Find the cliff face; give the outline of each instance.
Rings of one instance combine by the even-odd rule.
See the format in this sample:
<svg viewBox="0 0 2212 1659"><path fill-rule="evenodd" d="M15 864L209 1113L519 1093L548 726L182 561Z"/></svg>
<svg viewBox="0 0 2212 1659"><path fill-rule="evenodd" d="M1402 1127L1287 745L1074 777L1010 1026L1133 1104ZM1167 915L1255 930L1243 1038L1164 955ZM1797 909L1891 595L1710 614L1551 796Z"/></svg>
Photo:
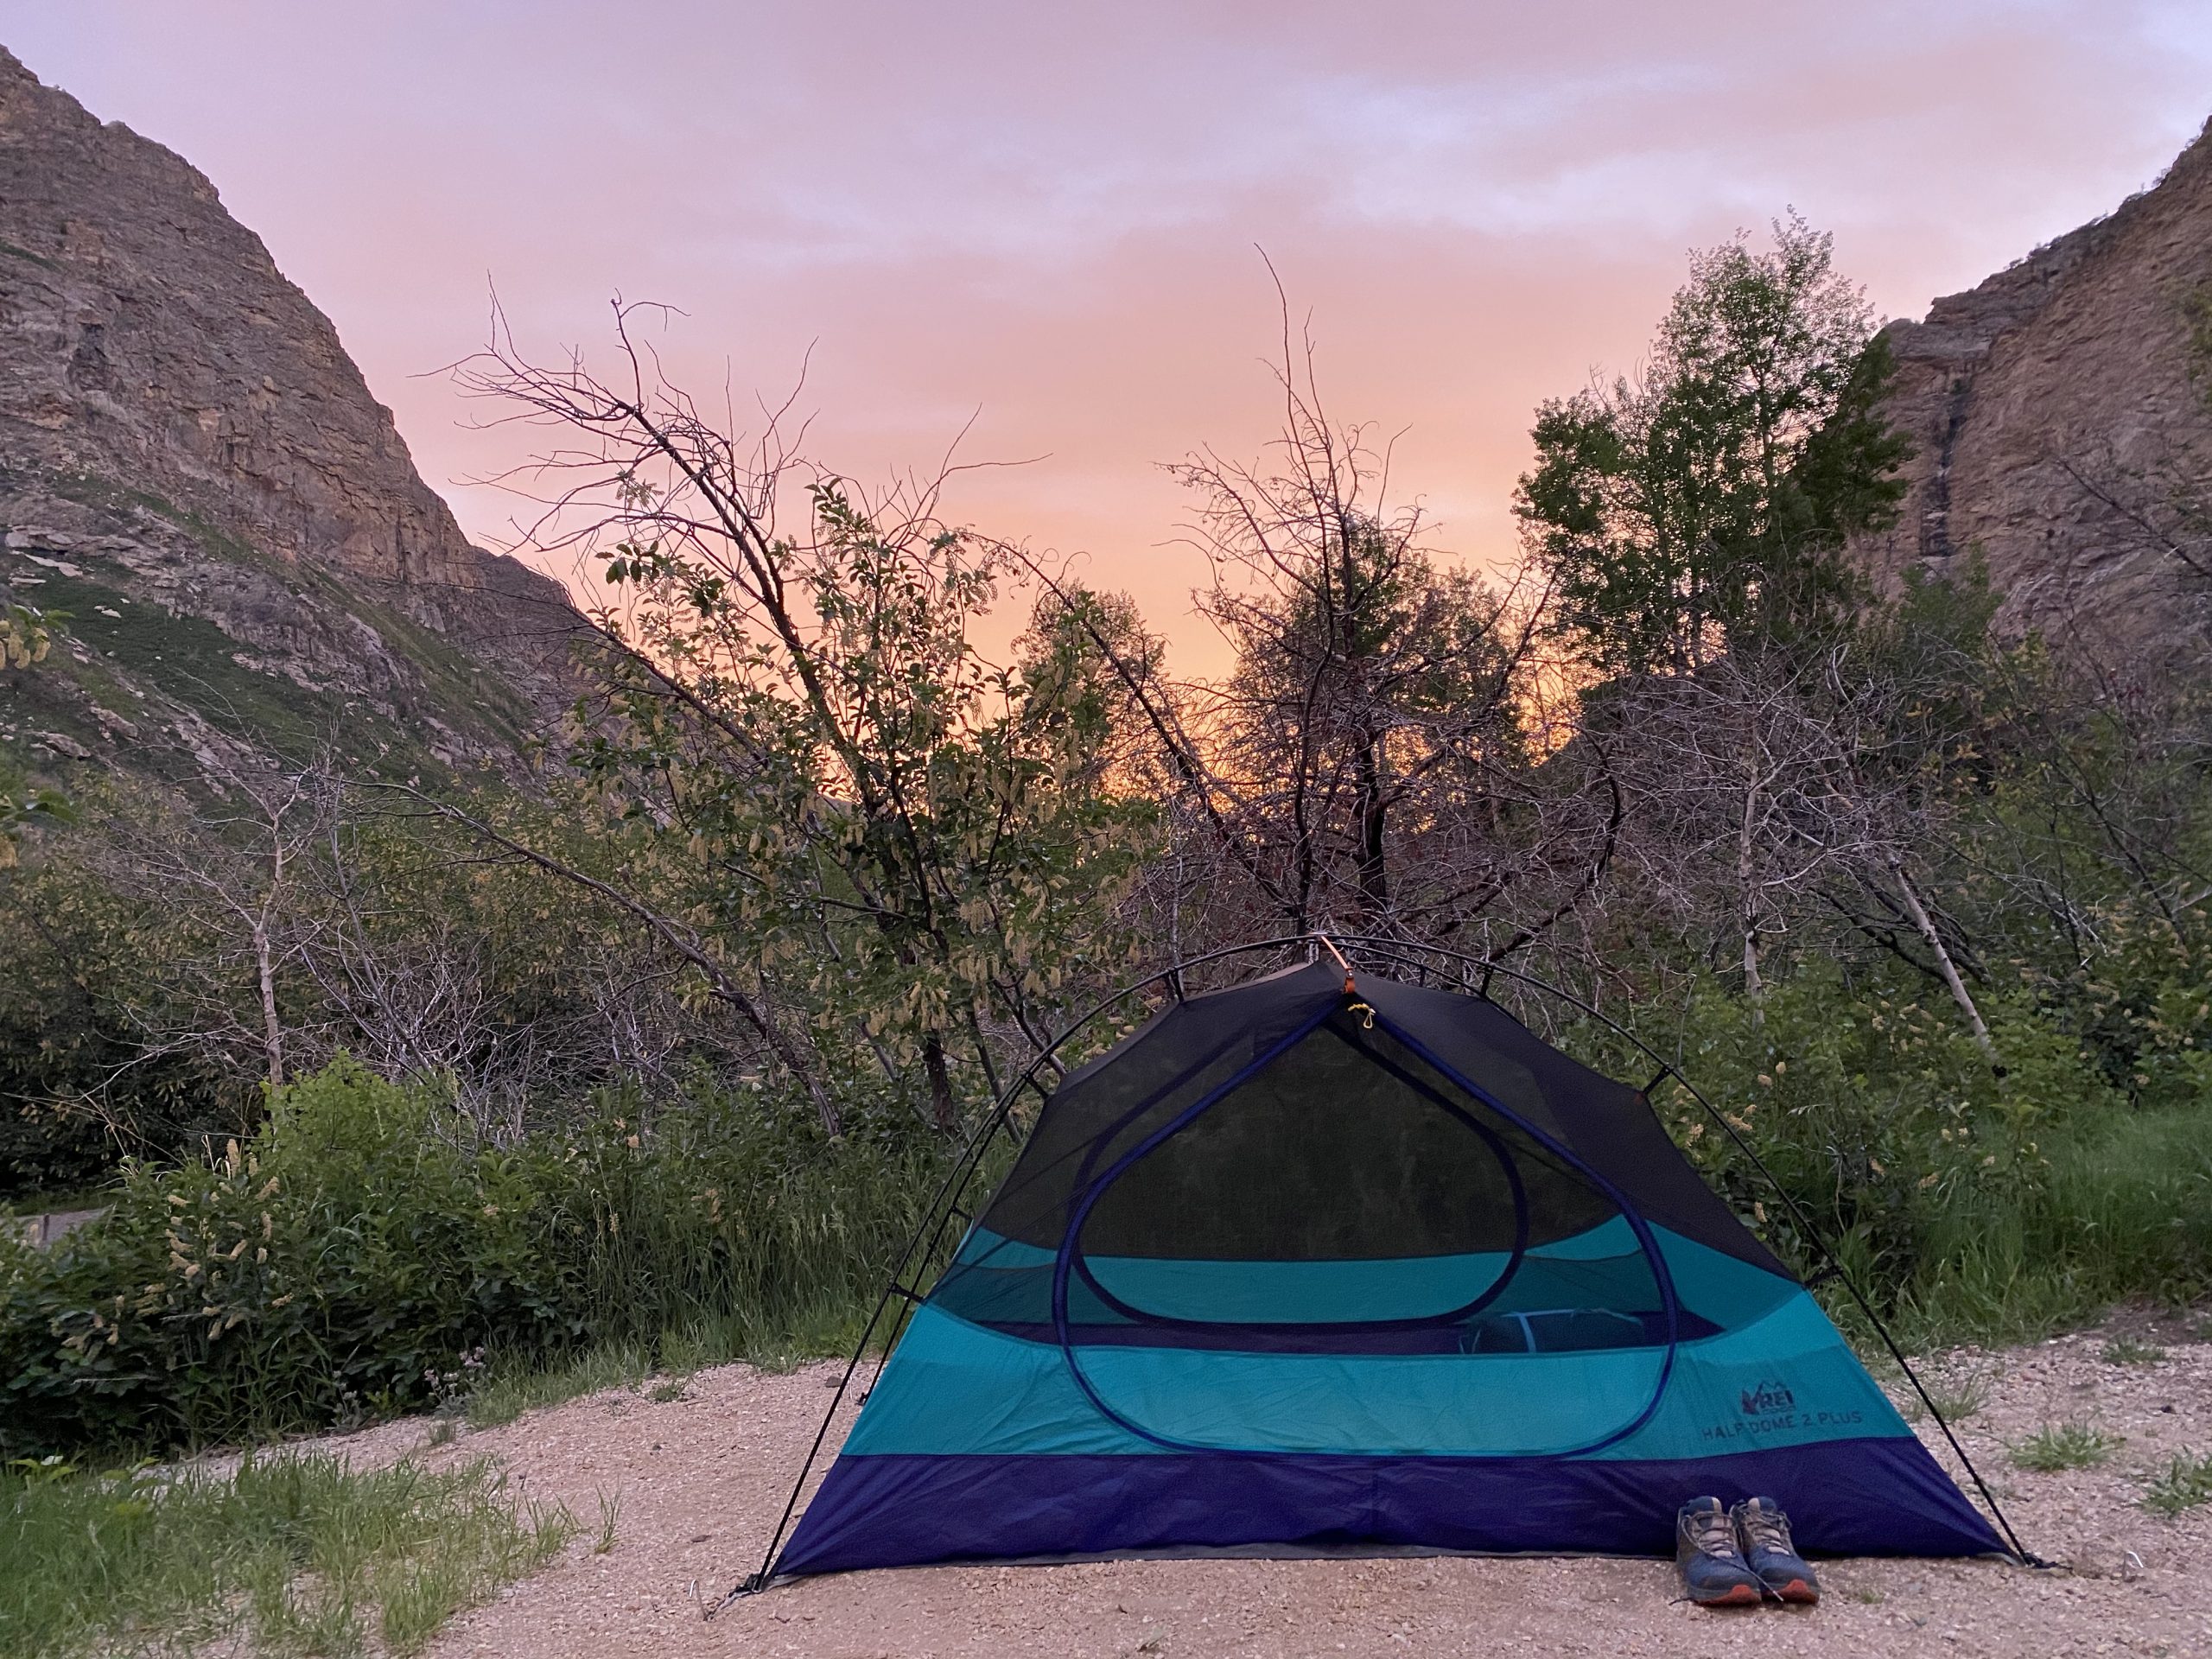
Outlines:
<svg viewBox="0 0 2212 1659"><path fill-rule="evenodd" d="M1916 448L1904 472L1910 489L1896 527L1858 549L1878 575L1894 582L1908 567L1942 573L1979 550L2005 600L1999 623L2040 629L2055 640L2115 661L2171 655L2201 634L2212 588L2212 129L2207 129L2156 187L1967 291L1936 301L1924 322L1893 322L1885 332L1899 365L1889 414Z"/></svg>
<svg viewBox="0 0 2212 1659"><path fill-rule="evenodd" d="M388 410L375 401L328 321L278 270L257 238L228 215L208 180L166 149L92 116L0 49L0 599L69 613L48 669L0 683L0 740L33 747L34 761L100 746L321 739L402 772L423 757L453 766L512 766L521 741L562 693L563 640L577 620L559 583L467 543L446 505L417 474Z"/></svg>

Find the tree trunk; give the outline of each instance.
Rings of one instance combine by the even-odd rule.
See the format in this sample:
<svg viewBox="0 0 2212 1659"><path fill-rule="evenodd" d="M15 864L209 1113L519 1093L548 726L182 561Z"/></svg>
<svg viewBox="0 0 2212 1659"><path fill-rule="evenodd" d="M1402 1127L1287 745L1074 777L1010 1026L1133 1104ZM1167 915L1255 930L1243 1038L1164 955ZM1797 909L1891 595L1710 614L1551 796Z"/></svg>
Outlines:
<svg viewBox="0 0 2212 1659"><path fill-rule="evenodd" d="M930 1090L932 1120L937 1129L949 1135L957 1128L957 1117L942 1036L931 1031L922 1039L922 1053Z"/></svg>
<svg viewBox="0 0 2212 1659"><path fill-rule="evenodd" d="M1360 846L1359 882L1364 925L1371 930L1387 927L1389 906L1389 880L1386 857L1388 808L1383 798L1382 764L1379 753L1380 743L1371 741L1360 747L1357 762Z"/></svg>
<svg viewBox="0 0 2212 1659"><path fill-rule="evenodd" d="M1888 861L1910 917L1933 955L1949 992L1967 1020L1975 1042L1994 1070L2002 1068L1993 1039L1953 959L1905 870L1902 859L1892 852Z"/></svg>
<svg viewBox="0 0 2212 1659"><path fill-rule="evenodd" d="M1756 882L1757 866L1754 830L1760 791L1756 782L1746 785L1739 830L1737 862L1739 897L1739 920L1745 996L1751 1007L1754 1025L1763 1025L1764 988L1759 969L1758 911Z"/></svg>
<svg viewBox="0 0 2212 1659"><path fill-rule="evenodd" d="M276 1003L268 931L264 923L255 921L251 936L264 1029L263 1039L269 1089L273 1092L282 1087L283 1080L283 1033Z"/></svg>

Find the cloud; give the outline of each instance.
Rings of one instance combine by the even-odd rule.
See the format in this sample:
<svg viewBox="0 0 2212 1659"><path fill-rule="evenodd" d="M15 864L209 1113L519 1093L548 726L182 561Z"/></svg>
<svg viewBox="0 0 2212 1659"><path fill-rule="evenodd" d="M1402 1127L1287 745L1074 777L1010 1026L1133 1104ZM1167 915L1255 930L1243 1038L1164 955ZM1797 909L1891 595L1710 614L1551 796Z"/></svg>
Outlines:
<svg viewBox="0 0 2212 1659"><path fill-rule="evenodd" d="M493 282L520 337L537 350L603 341L612 293L680 305L664 345L694 386L783 391L805 359L819 442L855 474L931 463L972 416L971 459L1048 458L963 478L952 505L997 532L1090 556L1094 575L1129 586L1200 661L1209 647L1185 615L1191 556L1169 546L1180 504L1157 464L1203 442L1248 453L1268 435L1279 322L1262 246L1314 335L1332 406L1402 435L1396 475L1443 518L1448 541L1484 560L1510 555L1510 495L1534 403L1633 361L1694 247L1796 207L1838 233L1839 254L1886 314L1916 313L2145 185L2202 122L2212 28L2201 5L1966 0L1948 4L1610 0L1405 0L1387 9L1249 3L664 4L394 1L372 8L0 0L0 36L44 78L193 159L327 313L473 534L497 538L510 512L493 492L455 482L516 460L516 433L472 433L448 384L419 377L481 341Z"/></svg>

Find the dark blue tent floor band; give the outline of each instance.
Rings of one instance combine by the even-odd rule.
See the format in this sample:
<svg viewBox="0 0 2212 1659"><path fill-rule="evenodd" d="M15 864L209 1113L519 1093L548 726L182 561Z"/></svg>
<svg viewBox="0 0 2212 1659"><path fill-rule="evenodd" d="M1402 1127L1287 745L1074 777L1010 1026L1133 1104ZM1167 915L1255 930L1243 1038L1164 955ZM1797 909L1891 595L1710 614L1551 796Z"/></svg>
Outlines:
<svg viewBox="0 0 2212 1659"><path fill-rule="evenodd" d="M1885 1441L1667 1463L1516 1459L1495 1460L1234 1458L1073 1459L877 1457L840 1460L808 1510L821 1520L795 1537L779 1569L793 1574L1050 1554L1069 1559L1274 1544L1323 1550L1409 1548L1469 1554L1578 1553L1656 1556L1673 1554L1676 1512L1685 1495L1775 1497L1792 1516L1801 1548L1831 1554L1943 1556L2003 1553L1986 1522L1918 1446Z"/></svg>
<svg viewBox="0 0 2212 1659"><path fill-rule="evenodd" d="M1776 1497L1808 1550L1937 1556L2012 1553L1912 1433L1798 1280L1746 1230L1676 1148L1640 1093L1573 1061L1485 1000L1313 965L1175 1003L1052 1091L1016 1160L898 1343L822 1485L772 1566L774 1576L937 1562L1236 1551L1668 1554L1678 1506L1691 1496Z"/></svg>

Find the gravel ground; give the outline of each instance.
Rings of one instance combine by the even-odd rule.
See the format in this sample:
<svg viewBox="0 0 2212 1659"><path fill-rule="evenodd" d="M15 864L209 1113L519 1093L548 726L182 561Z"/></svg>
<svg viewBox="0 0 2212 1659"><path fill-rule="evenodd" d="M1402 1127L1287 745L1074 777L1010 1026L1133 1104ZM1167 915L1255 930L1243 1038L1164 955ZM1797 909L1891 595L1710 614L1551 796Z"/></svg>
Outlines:
<svg viewBox="0 0 2212 1659"><path fill-rule="evenodd" d="M825 1402L828 1366L773 1376L736 1365L699 1373L682 1386L583 1398L434 1448L424 1421L395 1423L332 1442L359 1461L382 1462L418 1448L427 1459L494 1455L525 1495L566 1503L586 1525L565 1559L448 1627L431 1650L435 1659L798 1655L810 1659L1021 1655L1027 1659L1144 1655L1770 1655L2212 1656L2212 1504L2167 1520L2141 1507L2145 1489L2178 1451L2212 1452L2212 1345L2139 1319L2003 1353L1952 1353L1926 1367L1940 1404L1978 1401L1959 1431L2030 1549L2065 1567L2042 1573L1993 1562L1842 1560L1821 1565L1827 1596L1818 1609L1702 1612L1678 1601L1669 1563L1587 1559L1217 1560L876 1572L802 1581L736 1603L709 1623L699 1612L755 1564ZM2009 1450L2046 1426L2079 1422L2123 1438L2101 1465L2054 1474L2021 1470ZM2112 1337L2162 1343L2164 1358L2122 1360L2107 1349ZM594 1554L602 1497L619 1504L613 1548Z"/></svg>

